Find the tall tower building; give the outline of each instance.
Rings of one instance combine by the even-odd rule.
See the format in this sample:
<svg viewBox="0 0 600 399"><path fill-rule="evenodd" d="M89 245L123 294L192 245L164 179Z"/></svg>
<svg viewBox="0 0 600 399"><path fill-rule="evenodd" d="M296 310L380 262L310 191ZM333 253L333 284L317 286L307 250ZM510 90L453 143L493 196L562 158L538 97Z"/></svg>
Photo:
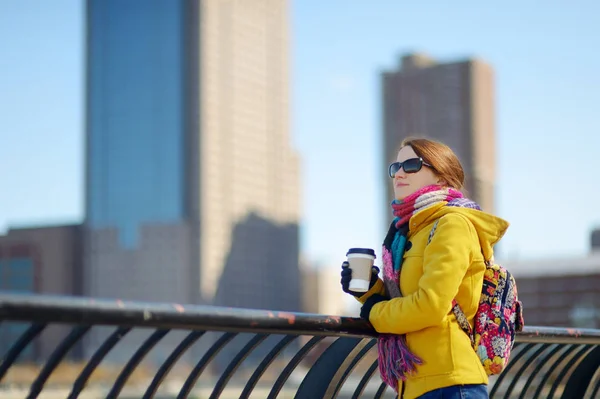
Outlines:
<svg viewBox="0 0 600 399"><path fill-rule="evenodd" d="M465 187L469 196L480 204L484 211L494 212L495 156L494 81L492 68L482 61L473 59L448 63L440 63L422 54L409 54L402 57L398 71L384 72L382 77L383 107L383 170L387 170L387 166L396 159L399 146L403 139L409 136L425 137L441 141L450 146L458 156L465 170ZM387 204L393 199L393 189L386 172L385 190ZM390 220L391 212L386 204L386 220Z"/></svg>
<svg viewBox="0 0 600 399"><path fill-rule="evenodd" d="M87 0L87 171L86 194L86 295L100 297L301 310L299 288L294 286L278 299L265 287L274 272L298 283L299 158L290 145L289 124L288 5L286 0Z"/></svg>

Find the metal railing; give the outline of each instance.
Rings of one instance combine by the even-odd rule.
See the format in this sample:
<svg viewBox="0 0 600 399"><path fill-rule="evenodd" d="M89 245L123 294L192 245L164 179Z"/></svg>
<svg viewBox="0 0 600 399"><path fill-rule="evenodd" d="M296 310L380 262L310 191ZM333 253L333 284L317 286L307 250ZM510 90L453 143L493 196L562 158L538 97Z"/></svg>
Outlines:
<svg viewBox="0 0 600 399"><path fill-rule="evenodd" d="M0 342L5 348L0 366L0 398L44 397L71 398L97 397L116 398L307 398L395 398L395 393L378 377L375 333L362 319L299 313L227 308L34 295L0 294ZM490 380L489 390L491 398L594 398L600 396L600 330L526 327L519 335L508 367L502 374Z"/></svg>

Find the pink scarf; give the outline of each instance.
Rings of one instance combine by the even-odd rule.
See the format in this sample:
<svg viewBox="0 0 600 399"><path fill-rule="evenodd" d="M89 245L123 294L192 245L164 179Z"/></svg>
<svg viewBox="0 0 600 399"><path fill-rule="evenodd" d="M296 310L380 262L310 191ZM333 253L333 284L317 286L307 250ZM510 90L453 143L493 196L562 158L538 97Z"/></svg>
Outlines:
<svg viewBox="0 0 600 399"><path fill-rule="evenodd" d="M395 200L392 203L393 214L398 220L395 226L399 227L404 224L416 213L433 205L438 204L443 201L448 202L455 200L464 199L463 194L459 191L455 189L446 187L442 187L438 185L430 185L422 188L410 195L406 197L401 201Z"/></svg>

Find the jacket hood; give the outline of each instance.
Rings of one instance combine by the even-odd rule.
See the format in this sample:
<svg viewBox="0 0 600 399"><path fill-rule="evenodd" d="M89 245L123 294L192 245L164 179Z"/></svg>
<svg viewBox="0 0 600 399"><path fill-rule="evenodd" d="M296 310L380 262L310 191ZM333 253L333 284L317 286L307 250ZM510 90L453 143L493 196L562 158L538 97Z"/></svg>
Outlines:
<svg viewBox="0 0 600 399"><path fill-rule="evenodd" d="M411 231L424 224L440 218L449 213L461 214L471 222L477 232L481 248L485 259L490 260L493 256L493 246L502 238L509 226L509 223L503 219L486 212L474 209L451 206L445 206L445 203L421 210L411 218L410 225Z"/></svg>

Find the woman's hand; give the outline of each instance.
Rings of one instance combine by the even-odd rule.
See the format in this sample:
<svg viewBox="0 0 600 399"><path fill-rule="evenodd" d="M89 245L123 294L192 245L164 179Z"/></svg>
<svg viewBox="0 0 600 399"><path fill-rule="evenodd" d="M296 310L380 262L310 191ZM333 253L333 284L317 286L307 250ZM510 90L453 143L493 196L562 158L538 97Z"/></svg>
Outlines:
<svg viewBox="0 0 600 399"><path fill-rule="evenodd" d="M368 298L365 302L361 308L360 315L361 318L368 322L370 322L370 313L373 306L380 302L387 301L390 299L378 294L374 294Z"/></svg>
<svg viewBox="0 0 600 399"><path fill-rule="evenodd" d="M341 279L341 285L343 291L356 297L360 297L366 293L360 292L353 291L349 289L349 285L352 278L352 271L347 261L342 262ZM372 266L371 275L369 286L369 290L375 285L379 278L378 276L380 269L376 266Z"/></svg>

